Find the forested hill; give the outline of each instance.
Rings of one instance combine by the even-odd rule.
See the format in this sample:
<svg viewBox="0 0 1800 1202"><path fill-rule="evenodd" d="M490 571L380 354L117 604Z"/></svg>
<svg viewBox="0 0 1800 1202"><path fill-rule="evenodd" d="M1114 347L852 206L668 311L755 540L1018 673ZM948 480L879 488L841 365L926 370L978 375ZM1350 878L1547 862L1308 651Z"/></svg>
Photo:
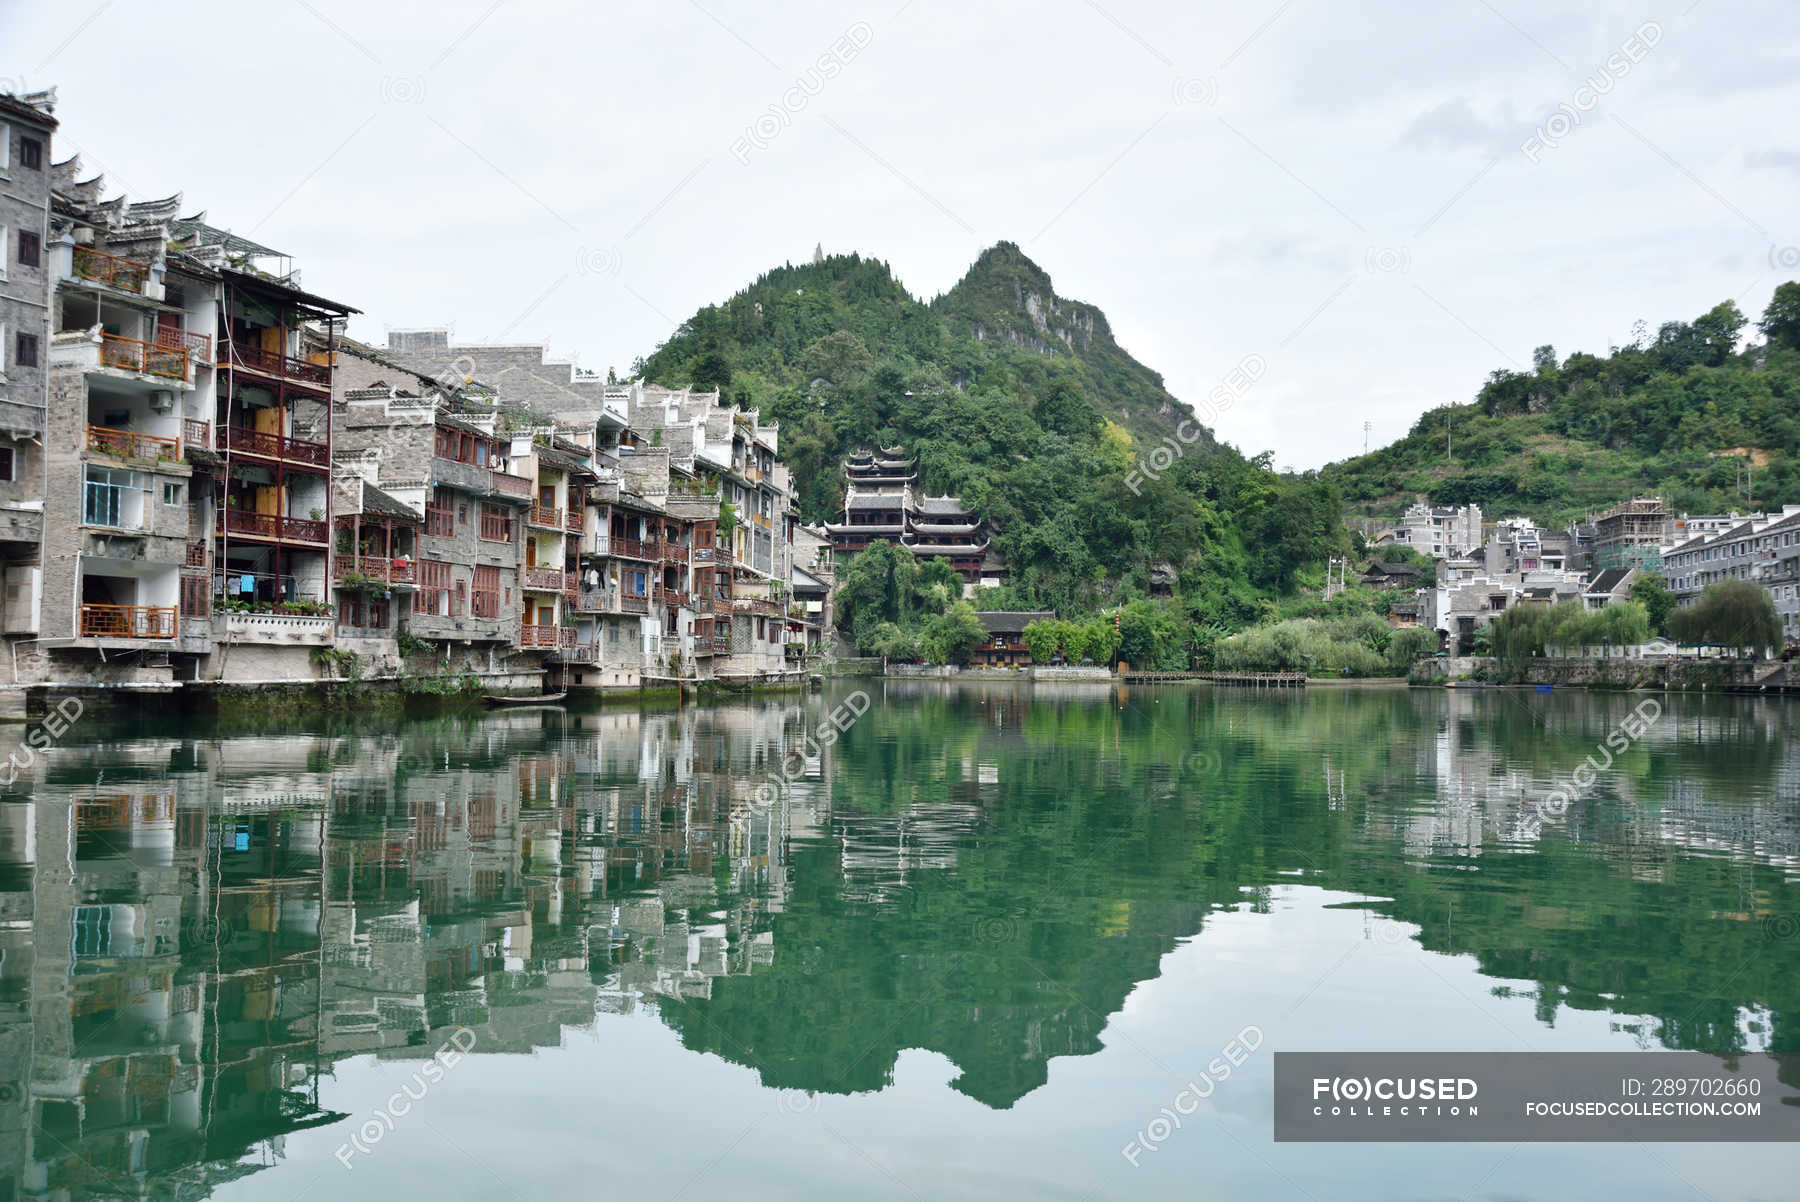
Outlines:
<svg viewBox="0 0 1800 1202"><path fill-rule="evenodd" d="M836 520L843 496L842 458L855 447L901 444L919 457L923 485L932 493L959 492L992 526L1016 583L992 604L1090 609L1143 594L1151 565L1167 562L1179 569L1184 600L1195 615L1235 626L1256 617L1264 599L1291 589L1296 572L1323 559L1340 541L1339 513L1329 491L1316 481L1283 480L1268 470L1266 455L1251 460L1205 436L1167 471L1128 486L1139 460L1191 415L1152 372L1118 346L1098 308L1057 297L1047 274L1009 242L985 251L962 281L930 305L912 296L880 261L849 254L774 269L729 300L699 310L635 370L650 383L720 389L727 400L781 421L782 459L794 470L807 521Z"/></svg>
<svg viewBox="0 0 1800 1202"><path fill-rule="evenodd" d="M1634 343L1600 356L1578 352L1561 359L1550 345L1536 350L1532 371L1495 370L1471 403L1426 411L1406 438L1370 454L1327 466L1320 476L1338 487L1352 513L1393 518L1421 495L1438 504L1479 503L1490 516L1522 514L1556 525L1638 494L1659 494L1678 510L1701 512L1773 508L1800 501L1800 282L1779 286L1759 322L1753 323L1729 300L1691 321L1666 321L1653 335L1641 322ZM1754 500L1741 487L1748 474Z"/></svg>

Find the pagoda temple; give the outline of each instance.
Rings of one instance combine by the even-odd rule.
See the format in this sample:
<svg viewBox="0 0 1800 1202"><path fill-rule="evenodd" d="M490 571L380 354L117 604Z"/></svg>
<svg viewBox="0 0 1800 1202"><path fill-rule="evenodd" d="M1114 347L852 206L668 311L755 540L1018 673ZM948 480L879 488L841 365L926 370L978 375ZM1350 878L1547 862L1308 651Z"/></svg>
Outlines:
<svg viewBox="0 0 1800 1202"><path fill-rule="evenodd" d="M861 449L843 463L847 481L843 521L826 527L838 555L859 553L875 541L884 540L906 549L919 558L946 557L969 584L997 584L1005 571L999 553L991 548L979 518L957 496L926 496L918 487L915 461L902 448L892 447L873 453Z"/></svg>

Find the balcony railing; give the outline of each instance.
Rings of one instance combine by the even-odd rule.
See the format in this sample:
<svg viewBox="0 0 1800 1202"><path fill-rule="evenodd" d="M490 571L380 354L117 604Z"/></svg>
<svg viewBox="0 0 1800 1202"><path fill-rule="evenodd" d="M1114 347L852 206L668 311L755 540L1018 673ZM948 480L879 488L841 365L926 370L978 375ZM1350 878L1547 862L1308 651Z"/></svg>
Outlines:
<svg viewBox="0 0 1800 1202"><path fill-rule="evenodd" d="M600 647L598 643L583 643L565 642L559 650L556 658L565 661L583 663L598 663Z"/></svg>
<svg viewBox="0 0 1800 1202"><path fill-rule="evenodd" d="M561 509L534 503L530 508L528 519L530 525L560 530L564 528Z"/></svg>
<svg viewBox="0 0 1800 1202"><path fill-rule="evenodd" d="M88 425L87 450L125 458L173 461L180 460L180 446L176 440L107 427Z"/></svg>
<svg viewBox="0 0 1800 1202"><path fill-rule="evenodd" d="M577 612L586 613L603 613L616 611L616 606L608 603L608 594L600 590L578 592L574 597L574 607Z"/></svg>
<svg viewBox="0 0 1800 1202"><path fill-rule="evenodd" d="M163 607L125 606L98 604L82 604L80 612L80 629L82 637L142 639L171 639L177 636L178 610L175 606Z"/></svg>
<svg viewBox="0 0 1800 1202"><path fill-rule="evenodd" d="M688 603L688 595L679 590L655 586L652 592L652 600L654 604L672 607L685 607Z"/></svg>
<svg viewBox="0 0 1800 1202"><path fill-rule="evenodd" d="M649 613L649 598L641 595L624 594L620 599L620 612L627 613L645 615Z"/></svg>
<svg viewBox="0 0 1800 1202"><path fill-rule="evenodd" d="M212 359L212 339L210 335L187 331L179 328L158 326L156 330L154 340L157 345L168 348L185 350L192 360L211 363Z"/></svg>
<svg viewBox="0 0 1800 1202"><path fill-rule="evenodd" d="M323 545L328 542L328 527L324 521L297 518L284 515L249 512L239 509L227 508L219 511L218 529L224 533L284 541Z"/></svg>
<svg viewBox="0 0 1800 1202"><path fill-rule="evenodd" d="M89 247L74 247L72 263L74 274L88 280L105 284L124 291L143 293L151 268L150 264L110 255Z"/></svg>
<svg viewBox="0 0 1800 1202"><path fill-rule="evenodd" d="M525 567L521 572L524 587L533 590L562 592L564 584L564 572L559 569L536 567Z"/></svg>
<svg viewBox="0 0 1800 1202"><path fill-rule="evenodd" d="M575 645L577 631L572 627L559 627L551 625L522 624L520 645L526 648L555 648Z"/></svg>
<svg viewBox="0 0 1800 1202"><path fill-rule="evenodd" d="M174 348L103 333L101 338L100 361L104 366L146 375L151 375L184 381L188 378L189 361L187 349L178 347Z"/></svg>
<svg viewBox="0 0 1800 1202"><path fill-rule="evenodd" d="M584 513L582 509L576 508L570 508L566 516L566 529L572 533L581 533L584 528Z"/></svg>
<svg viewBox="0 0 1800 1202"><path fill-rule="evenodd" d="M230 364L263 374L328 387L331 381L331 369L327 366L293 358L281 353L250 345L232 342L228 346Z"/></svg>
<svg viewBox="0 0 1800 1202"><path fill-rule="evenodd" d="M325 444L310 440L263 432L243 427L227 426L218 429L218 449L320 467L330 467L330 454Z"/></svg>
<svg viewBox="0 0 1800 1202"><path fill-rule="evenodd" d="M190 447L197 447L209 451L213 449L211 423L199 419L183 418L182 435L183 443Z"/></svg>
<svg viewBox="0 0 1800 1202"><path fill-rule="evenodd" d="M207 544L203 541L196 541L187 543L183 567L205 569L207 561Z"/></svg>
<svg viewBox="0 0 1800 1202"><path fill-rule="evenodd" d="M664 542L661 546L660 557L663 562L674 563L686 563L688 548L686 544L675 542Z"/></svg>
<svg viewBox="0 0 1800 1202"><path fill-rule="evenodd" d="M694 564L709 564L714 562L715 549L709 546L705 547L696 546L693 550L692 557Z"/></svg>
<svg viewBox="0 0 1800 1202"><path fill-rule="evenodd" d="M336 579L341 580L353 576L361 576L371 580L392 584L415 585L417 578L417 564L411 560L395 560L378 556L359 556L342 554L336 559L335 570Z"/></svg>
<svg viewBox="0 0 1800 1202"><path fill-rule="evenodd" d="M527 478L498 471L491 472L493 490L506 495L525 498L530 498L533 493L533 481Z"/></svg>
<svg viewBox="0 0 1800 1202"><path fill-rule="evenodd" d="M654 552L646 550L647 544L639 539L621 537L611 537L603 548L602 553L617 557L640 559L654 558Z"/></svg>

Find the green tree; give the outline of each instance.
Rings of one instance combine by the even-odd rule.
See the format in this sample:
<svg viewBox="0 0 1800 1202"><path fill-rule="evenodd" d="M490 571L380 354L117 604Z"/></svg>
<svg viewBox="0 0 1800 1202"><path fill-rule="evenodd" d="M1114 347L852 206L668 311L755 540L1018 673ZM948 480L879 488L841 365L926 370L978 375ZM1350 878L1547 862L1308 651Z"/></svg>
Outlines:
<svg viewBox="0 0 1800 1202"><path fill-rule="evenodd" d="M1759 329L1771 346L1800 351L1800 282L1788 281L1777 287L1758 325Z"/></svg>
<svg viewBox="0 0 1800 1202"><path fill-rule="evenodd" d="M1644 607L1651 632L1658 634L1667 634L1667 618L1675 608L1676 600L1660 576L1642 575L1634 582L1631 589L1631 598Z"/></svg>
<svg viewBox="0 0 1800 1202"><path fill-rule="evenodd" d="M1740 653L1757 652L1780 645L1782 635L1781 621L1768 591L1754 582L1738 579L1727 579L1710 585L1692 605L1678 609L1668 619L1671 635L1681 643L1734 648Z"/></svg>
<svg viewBox="0 0 1800 1202"><path fill-rule="evenodd" d="M965 601L958 601L947 611L929 620L919 644L926 660L931 663L965 665L976 647L987 641L988 635L973 606Z"/></svg>

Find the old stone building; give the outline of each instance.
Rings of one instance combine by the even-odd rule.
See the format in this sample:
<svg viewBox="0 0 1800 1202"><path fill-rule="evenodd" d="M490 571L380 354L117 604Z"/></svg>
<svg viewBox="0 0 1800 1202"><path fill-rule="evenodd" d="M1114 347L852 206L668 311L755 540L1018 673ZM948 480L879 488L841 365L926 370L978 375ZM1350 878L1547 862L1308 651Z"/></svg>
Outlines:
<svg viewBox="0 0 1800 1202"><path fill-rule="evenodd" d="M44 446L49 375L51 264L49 226L52 140L56 127L53 92L23 96L0 96L0 587L0 630L14 663L21 654L32 661L39 624L42 583L41 548L46 490Z"/></svg>

